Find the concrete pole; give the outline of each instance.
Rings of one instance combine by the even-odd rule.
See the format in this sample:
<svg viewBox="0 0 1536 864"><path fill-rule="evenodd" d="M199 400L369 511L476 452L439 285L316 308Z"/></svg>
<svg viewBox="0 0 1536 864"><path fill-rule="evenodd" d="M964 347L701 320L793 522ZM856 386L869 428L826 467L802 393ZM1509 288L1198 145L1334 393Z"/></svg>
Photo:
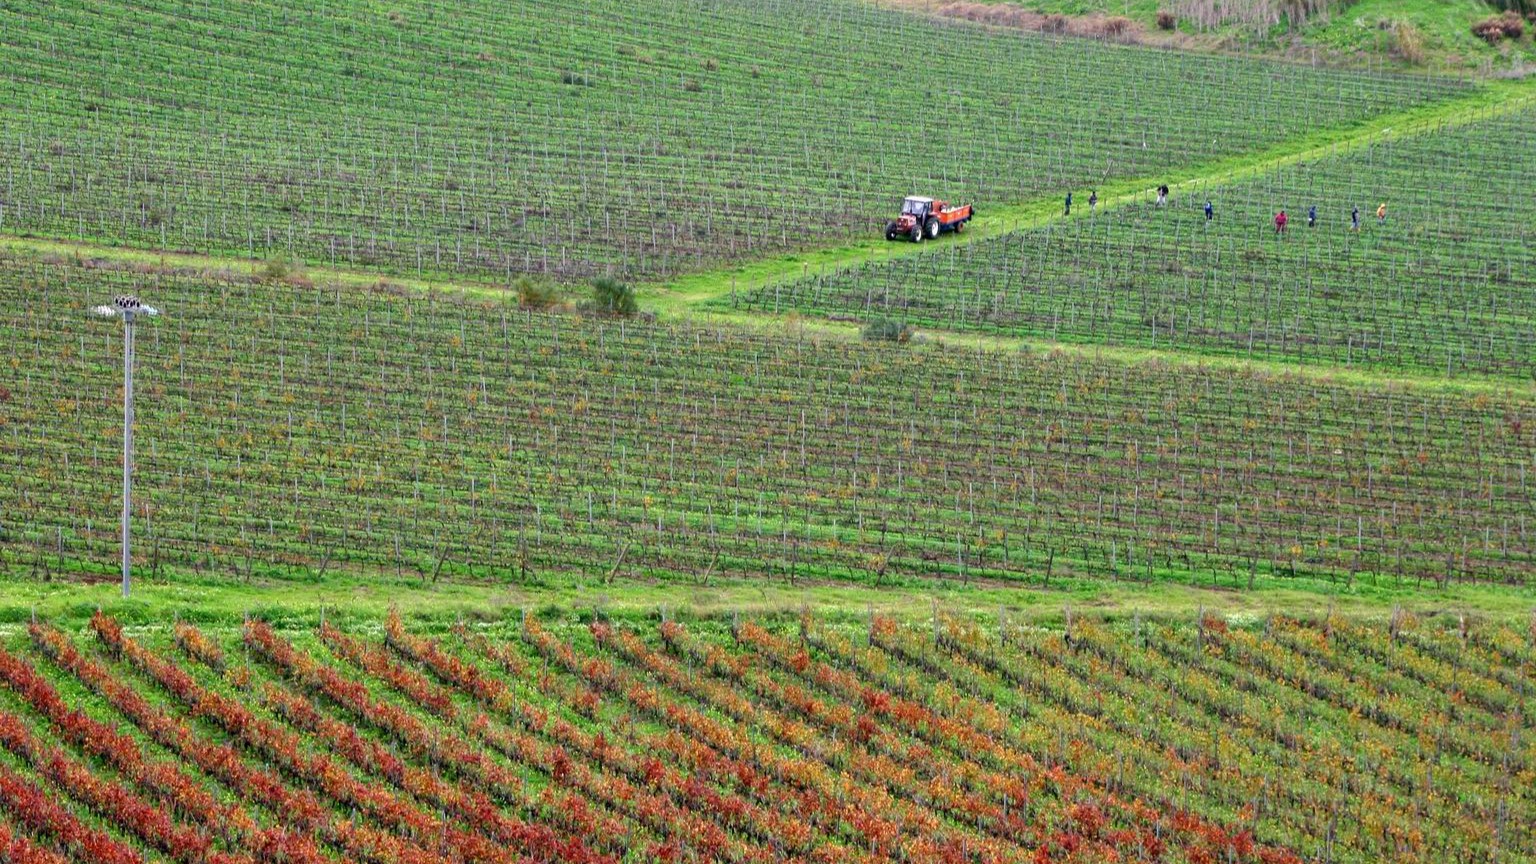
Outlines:
<svg viewBox="0 0 1536 864"><path fill-rule="evenodd" d="M134 315L131 311L124 311L124 390L123 483L122 538L122 593L124 598L129 597L131 582L130 570L131 566L130 541L132 453L133 449L133 413Z"/></svg>

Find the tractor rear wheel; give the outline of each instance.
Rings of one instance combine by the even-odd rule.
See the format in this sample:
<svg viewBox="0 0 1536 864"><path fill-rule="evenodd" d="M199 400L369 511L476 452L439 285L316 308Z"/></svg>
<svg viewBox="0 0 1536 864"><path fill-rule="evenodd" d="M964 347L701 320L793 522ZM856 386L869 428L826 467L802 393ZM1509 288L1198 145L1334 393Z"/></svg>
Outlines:
<svg viewBox="0 0 1536 864"><path fill-rule="evenodd" d="M937 219L930 217L926 224L926 232L929 239L937 239L941 230L941 225Z"/></svg>

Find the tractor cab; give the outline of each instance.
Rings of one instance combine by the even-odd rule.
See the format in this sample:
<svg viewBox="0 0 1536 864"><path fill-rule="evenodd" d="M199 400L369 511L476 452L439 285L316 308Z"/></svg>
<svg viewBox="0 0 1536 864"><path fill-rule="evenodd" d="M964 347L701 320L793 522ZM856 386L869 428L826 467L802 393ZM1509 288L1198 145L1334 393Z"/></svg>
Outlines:
<svg viewBox="0 0 1536 864"><path fill-rule="evenodd" d="M933 203L933 199L925 197L912 196L905 198L901 211L902 216L910 216L920 221L924 220L930 213Z"/></svg>

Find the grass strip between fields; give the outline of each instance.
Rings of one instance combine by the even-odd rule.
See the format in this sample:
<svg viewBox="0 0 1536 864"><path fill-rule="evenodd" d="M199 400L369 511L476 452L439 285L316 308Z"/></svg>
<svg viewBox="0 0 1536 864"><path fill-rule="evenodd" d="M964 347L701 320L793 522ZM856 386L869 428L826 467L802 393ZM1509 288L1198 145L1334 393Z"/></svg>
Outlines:
<svg viewBox="0 0 1536 864"><path fill-rule="evenodd" d="M1173 619L1202 611L1240 623L1258 621L1269 615L1320 616L1330 611L1360 617L1384 617L1398 606L1421 617L1472 611L1485 618L1517 623L1532 617L1532 591L1481 584L1454 584L1445 588L1372 588L1359 583L1352 589L1318 580L1259 586L1250 591L1155 579L1151 583L1113 582L1098 578L1057 580L1049 589L1006 584L935 583L931 589L895 590L868 585L725 580L706 586L676 582L627 581L605 584L598 578L543 587L449 581L429 585L419 579L395 580L389 573L339 574L318 583L279 580L243 582L178 575L159 580L138 580L132 598L124 600L115 581L6 582L0 601L0 636L20 628L34 615L58 623L82 624L100 608L127 622L164 625L173 616L204 623L234 625L250 615L268 619L376 620L398 605L417 618L494 620L514 618L523 613L557 617L574 612L596 612L613 619L653 619L658 615L709 618L792 616L808 610L826 619L857 621L875 611L904 619L920 619L938 610L979 620L1005 612L1009 620L1058 626L1069 612Z"/></svg>

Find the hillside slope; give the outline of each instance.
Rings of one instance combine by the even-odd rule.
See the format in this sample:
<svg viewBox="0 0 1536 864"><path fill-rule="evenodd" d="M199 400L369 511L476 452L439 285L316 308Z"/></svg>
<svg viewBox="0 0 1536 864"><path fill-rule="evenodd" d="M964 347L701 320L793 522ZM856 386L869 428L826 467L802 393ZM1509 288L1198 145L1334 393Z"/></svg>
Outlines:
<svg viewBox="0 0 1536 864"><path fill-rule="evenodd" d="M650 277L873 233L906 193L1007 202L1111 177L1136 176L1253 149L1457 92L1457 84L1033 38L876 9L856 0L744 2L468 2L447 10L429 2L230 5L173 0L66 7L28 0L0 10L0 229L128 244L485 276L535 270L573 277L610 270Z"/></svg>

